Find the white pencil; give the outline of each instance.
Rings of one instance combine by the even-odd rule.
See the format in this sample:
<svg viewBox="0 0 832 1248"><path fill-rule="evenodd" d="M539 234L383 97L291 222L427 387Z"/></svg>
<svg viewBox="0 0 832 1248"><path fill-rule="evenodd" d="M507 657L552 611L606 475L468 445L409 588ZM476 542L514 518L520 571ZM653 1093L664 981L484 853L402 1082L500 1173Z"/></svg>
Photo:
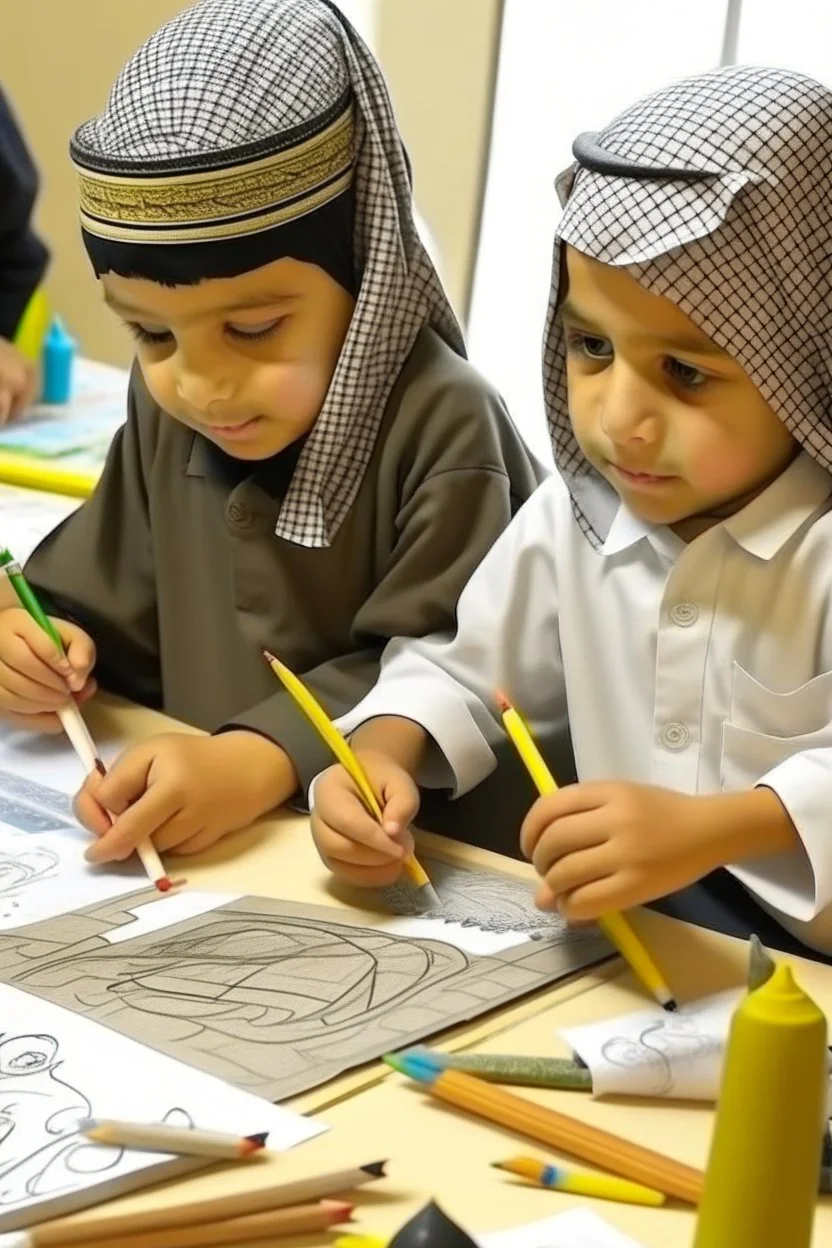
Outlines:
<svg viewBox="0 0 832 1248"><path fill-rule="evenodd" d="M155 1153L167 1153L186 1156L200 1156L231 1160L243 1160L264 1150L268 1132L242 1137L221 1132L156 1123L151 1124L89 1118L78 1123L80 1132L96 1143Z"/></svg>

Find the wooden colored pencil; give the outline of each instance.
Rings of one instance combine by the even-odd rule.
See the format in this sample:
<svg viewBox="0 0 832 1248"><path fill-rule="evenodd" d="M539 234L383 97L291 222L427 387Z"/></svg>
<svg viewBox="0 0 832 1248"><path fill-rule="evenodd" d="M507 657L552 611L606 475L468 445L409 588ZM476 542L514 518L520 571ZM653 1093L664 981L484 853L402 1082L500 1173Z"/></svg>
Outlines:
<svg viewBox="0 0 832 1248"><path fill-rule="evenodd" d="M524 1178L540 1186L572 1194L644 1206L659 1207L665 1203L665 1194L653 1188L605 1174L575 1171L527 1157L519 1156L501 1162L491 1163L494 1167Z"/></svg>
<svg viewBox="0 0 832 1248"><path fill-rule="evenodd" d="M356 786L368 812L379 823L384 822L378 798L364 769L351 747L314 696L297 676L270 652L264 650L263 655L268 665L336 758L349 774ZM425 904L431 908L439 907L441 902L427 874L414 855L410 855L403 864L408 877L418 890Z"/></svg>
<svg viewBox="0 0 832 1248"><path fill-rule="evenodd" d="M663 1008L671 1012L677 1010L677 1004L658 967L627 919L620 912L609 912L599 918L599 925L607 937L629 964L632 970ZM540 751L526 722L504 694L497 692L496 697L505 730L516 749L539 793L544 796L557 791L557 784Z"/></svg>
<svg viewBox="0 0 832 1248"><path fill-rule="evenodd" d="M162 1123L138 1123L90 1118L79 1122L79 1130L89 1139L97 1143L135 1150L186 1156L201 1156L227 1160L245 1160L263 1151L268 1132L244 1137L196 1128L179 1127Z"/></svg>
<svg viewBox="0 0 832 1248"><path fill-rule="evenodd" d="M322 1201L317 1203L272 1210L208 1223L204 1222L138 1234L128 1233L114 1237L103 1237L92 1241L97 1248L214 1248L221 1245L236 1245L251 1241L283 1239L326 1229L350 1221L353 1206L347 1202Z"/></svg>
<svg viewBox="0 0 832 1248"><path fill-rule="evenodd" d="M603 1170L607 1170L633 1182L657 1189L666 1195L696 1206L701 1196L704 1178L702 1172L634 1143L556 1111L539 1106L504 1089L462 1072L446 1070L425 1059L388 1055L383 1059L394 1068L423 1084L433 1096L505 1128L522 1134L550 1148L567 1153Z"/></svg>
<svg viewBox="0 0 832 1248"><path fill-rule="evenodd" d="M68 1248L73 1245L95 1244L95 1248L102 1248L102 1240L122 1244L128 1237L159 1231L175 1231L179 1228L240 1218L263 1212L310 1204L357 1188L384 1177L385 1162L375 1162L362 1166L309 1177L274 1186L130 1214L119 1213L80 1222L77 1217L52 1219L18 1233L14 1248Z"/></svg>

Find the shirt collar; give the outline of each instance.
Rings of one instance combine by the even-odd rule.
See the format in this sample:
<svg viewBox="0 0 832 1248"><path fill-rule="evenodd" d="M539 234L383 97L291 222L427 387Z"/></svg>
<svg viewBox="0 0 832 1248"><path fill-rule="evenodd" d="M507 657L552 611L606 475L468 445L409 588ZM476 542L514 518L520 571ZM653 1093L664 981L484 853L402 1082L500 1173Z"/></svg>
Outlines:
<svg viewBox="0 0 832 1248"><path fill-rule="evenodd" d="M783 547L827 500L832 492L832 476L805 452L801 452L789 466L759 495L738 512L722 522L722 526L735 542L750 554L761 560L769 560L776 556Z"/></svg>
<svg viewBox="0 0 832 1248"><path fill-rule="evenodd" d="M733 516L721 522L721 527L749 554L764 560L772 559L800 528L832 494L832 476L805 452L801 452L789 466L759 495ZM666 526L653 526L638 518L621 501L601 551L604 556L615 555L645 539L660 553L673 553L668 548L668 537L678 540L680 550L683 544Z"/></svg>

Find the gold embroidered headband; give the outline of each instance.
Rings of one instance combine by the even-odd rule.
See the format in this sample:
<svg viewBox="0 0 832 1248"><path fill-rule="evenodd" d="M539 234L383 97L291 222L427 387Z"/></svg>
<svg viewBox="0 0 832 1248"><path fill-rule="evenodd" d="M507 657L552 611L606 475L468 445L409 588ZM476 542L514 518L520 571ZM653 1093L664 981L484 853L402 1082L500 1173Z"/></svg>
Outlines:
<svg viewBox="0 0 832 1248"><path fill-rule="evenodd" d="M299 218L337 197L350 186L355 144L352 100L320 130L291 145L264 154L262 143L222 155L229 161L222 166L157 172L166 162L155 161L123 172L117 164L90 157L76 144L71 154L79 178L81 225L88 234L115 242L150 244L198 243L247 236Z"/></svg>

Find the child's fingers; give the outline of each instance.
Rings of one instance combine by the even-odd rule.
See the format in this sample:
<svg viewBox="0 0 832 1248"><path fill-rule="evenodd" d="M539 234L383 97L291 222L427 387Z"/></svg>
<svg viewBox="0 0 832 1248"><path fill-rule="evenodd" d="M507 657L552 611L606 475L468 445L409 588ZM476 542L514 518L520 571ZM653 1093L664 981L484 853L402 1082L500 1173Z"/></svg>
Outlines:
<svg viewBox="0 0 832 1248"><path fill-rule="evenodd" d="M94 642L83 630L67 621L54 620L66 652L66 659L78 683L70 682L70 687L75 691L80 691L95 664L96 654Z"/></svg>
<svg viewBox="0 0 832 1248"><path fill-rule="evenodd" d="M383 829L389 834L401 836L411 825L417 813L419 805L419 797L417 787L399 777L396 785L384 790Z"/></svg>
<svg viewBox="0 0 832 1248"><path fill-rule="evenodd" d="M55 713L45 712L24 714L13 711L5 710L2 714L3 721L13 727L24 729L30 732L38 732L50 735L60 734L63 730L59 717Z"/></svg>
<svg viewBox="0 0 832 1248"><path fill-rule="evenodd" d="M67 705L69 700L69 694L65 685L62 692L49 688L24 675L0 660L0 703L5 709L25 713L33 713L56 710Z"/></svg>
<svg viewBox="0 0 832 1248"><path fill-rule="evenodd" d="M359 867L387 867L391 865L390 856L351 840L334 829L318 821L315 827L315 838L322 855L328 860L336 860L347 865Z"/></svg>
<svg viewBox="0 0 832 1248"><path fill-rule="evenodd" d="M11 413L13 398L12 390L0 380L0 426L5 425L7 422Z"/></svg>
<svg viewBox="0 0 832 1248"><path fill-rule="evenodd" d="M75 694L75 700L78 705L82 705L91 699L98 692L98 686L95 678L89 677L81 690Z"/></svg>
<svg viewBox="0 0 832 1248"><path fill-rule="evenodd" d="M398 863L390 864L384 867L359 867L333 859L327 864L332 873L351 885L359 888L378 889L386 887L394 883L402 876L402 864Z"/></svg>
<svg viewBox="0 0 832 1248"><path fill-rule="evenodd" d="M345 791L337 802L318 803L316 793L316 807L322 822L332 829L334 825L341 837L375 851L388 860L399 860L405 856L405 851L397 839L390 836L366 810L356 794Z"/></svg>
<svg viewBox="0 0 832 1248"><path fill-rule="evenodd" d="M73 671L47 635L23 612L16 612L11 622L11 630L3 634L0 640L0 658L8 667L48 688L68 696L68 680Z"/></svg>
<svg viewBox="0 0 832 1248"><path fill-rule="evenodd" d="M84 827L98 837L104 836L112 826L112 819L96 798L96 791L100 787L101 777L96 773L92 773L76 795L73 804L75 816Z"/></svg>
<svg viewBox="0 0 832 1248"><path fill-rule="evenodd" d="M140 842L150 838L178 812L174 794L165 785L156 785L149 788L122 813L118 815L112 828L85 852L85 856L89 862L123 861L133 853ZM109 800L104 804L103 783L97 799L111 810Z"/></svg>

